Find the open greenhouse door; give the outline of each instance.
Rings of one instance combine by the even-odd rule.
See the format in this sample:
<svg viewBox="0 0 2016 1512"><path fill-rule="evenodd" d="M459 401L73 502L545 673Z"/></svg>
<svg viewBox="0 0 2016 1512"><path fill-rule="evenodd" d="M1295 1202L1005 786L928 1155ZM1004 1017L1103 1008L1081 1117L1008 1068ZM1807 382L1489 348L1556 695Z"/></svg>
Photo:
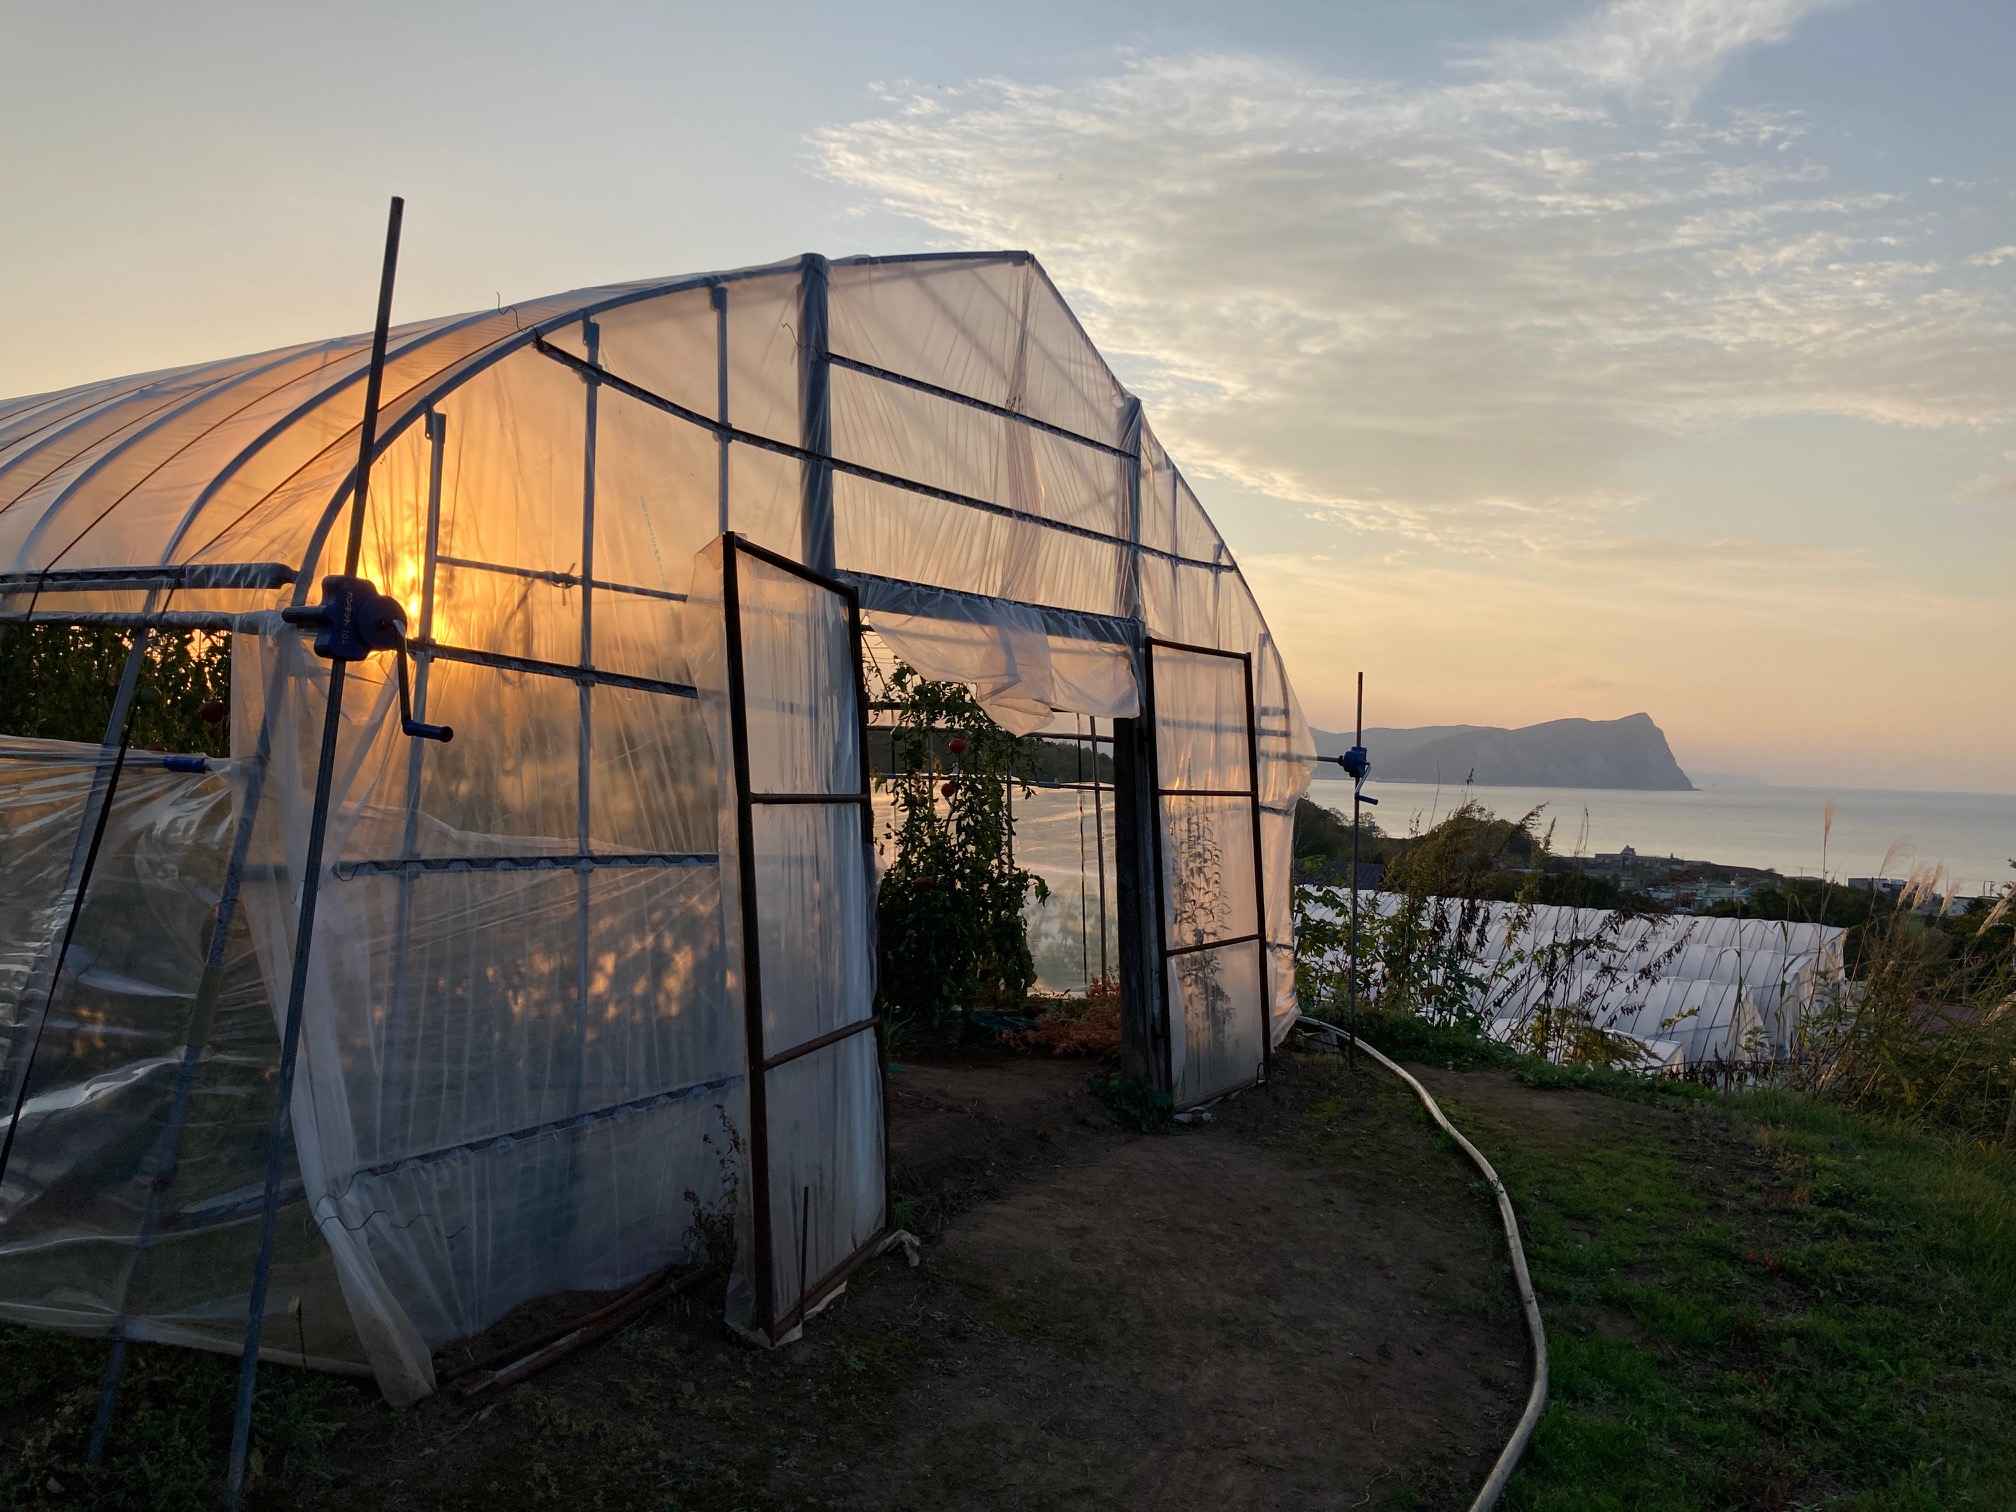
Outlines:
<svg viewBox="0 0 2016 1512"><path fill-rule="evenodd" d="M873 928L874 880L858 601L850 587L729 534L703 552L694 595L718 573L721 626L717 672L721 732L723 908L731 993L743 1006L749 1082L746 1178L738 1201L738 1260L727 1304L731 1326L771 1344L787 1341L884 1239L888 1229L881 1023L875 1011Z"/></svg>
<svg viewBox="0 0 2016 1512"><path fill-rule="evenodd" d="M1151 639L1147 643L1147 713L1151 724L1157 890L1162 958L1159 989L1168 1086L1179 1110L1266 1079L1271 1061L1271 1001L1266 954L1257 741L1252 664L1250 655Z"/></svg>

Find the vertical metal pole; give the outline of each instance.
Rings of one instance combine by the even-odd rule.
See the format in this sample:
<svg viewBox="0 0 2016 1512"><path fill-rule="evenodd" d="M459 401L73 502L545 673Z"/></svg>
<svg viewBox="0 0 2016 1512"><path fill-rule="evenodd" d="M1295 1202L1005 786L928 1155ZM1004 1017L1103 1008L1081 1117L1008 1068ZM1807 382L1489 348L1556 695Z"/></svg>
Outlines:
<svg viewBox="0 0 2016 1512"><path fill-rule="evenodd" d="M862 621L858 592L850 589L846 596L857 705L857 729L860 792L872 801L860 804L862 851L867 903L867 943L869 970L879 976L879 926L875 893L873 777L868 741L869 701L863 661ZM888 1229L894 1225L893 1189L890 1169L887 1080L888 1064L886 1029L879 1003L879 980L871 979L871 995L876 1021L874 1031L882 1136L883 1198L882 1228Z"/></svg>
<svg viewBox="0 0 2016 1512"><path fill-rule="evenodd" d="M1354 777L1352 808L1352 840L1351 855L1349 972L1347 981L1350 1032L1349 1063L1355 1070L1355 1054L1358 1023L1359 862L1360 798L1362 780ZM1363 674L1360 670L1357 679L1357 706L1354 747L1362 746L1363 714Z"/></svg>
<svg viewBox="0 0 2016 1512"><path fill-rule="evenodd" d="M1135 653L1143 659L1143 708L1139 717L1114 721L1116 917L1123 1067L1131 1074L1167 1089L1168 1045L1162 1002L1161 916L1149 906L1159 882L1159 855L1153 836L1159 824L1151 762L1144 752L1153 732L1146 663L1151 657L1140 579L1142 410L1138 399L1129 398L1123 411L1121 431L1124 456L1120 479L1127 547L1120 552L1117 608L1137 624Z"/></svg>
<svg viewBox="0 0 2016 1512"><path fill-rule="evenodd" d="M421 639L431 641L434 632L447 416L429 409L425 422L426 437L430 445L429 477L423 563L422 599L420 609ZM424 715L428 669L431 659L423 652L416 656L415 718Z"/></svg>
<svg viewBox="0 0 2016 1512"><path fill-rule="evenodd" d="M737 536L723 537L722 589L729 700L731 756L736 791L737 859L741 919L745 1044L751 1129L749 1139L756 1274L757 1326L769 1338L776 1316L768 1151L767 1103L758 908L743 642L741 625Z"/></svg>
<svg viewBox="0 0 2016 1512"><path fill-rule="evenodd" d="M437 588L439 541L447 416L429 409L424 420L425 435L430 447L429 476L424 535L418 645L412 648L414 663L413 714L416 719L425 719L431 668L430 645L433 639ZM402 832L401 859L411 858L417 841L417 824L424 741L413 741L409 752L405 799L406 813Z"/></svg>
<svg viewBox="0 0 2016 1512"><path fill-rule="evenodd" d="M1159 766L1159 733L1156 716L1154 661L1155 644L1151 639L1144 648L1144 700L1146 717L1142 739L1146 784L1145 806L1149 833L1149 857L1153 871L1152 959L1154 972L1153 999L1159 1016L1164 1086L1174 1098L1177 1088L1173 1062L1173 1031L1167 948L1164 935L1168 918L1163 839L1163 800Z"/></svg>
<svg viewBox="0 0 2016 1512"><path fill-rule="evenodd" d="M418 645L414 646L413 718L425 720L431 668L430 645L433 633L446 427L446 416L430 409L424 417L424 431L430 447L429 478L424 539ZM394 977L386 1044L395 1048L405 1025L409 984L410 938L415 877L403 869L399 875ZM409 741L400 860L410 859L415 854L425 740Z"/></svg>
<svg viewBox="0 0 2016 1512"><path fill-rule="evenodd" d="M1098 887L1100 980L1110 981L1107 942L1107 902L1102 795L1102 790L1097 764L1099 757L1096 716L1089 720L1092 735L1094 820L1095 824L1095 847Z"/></svg>
<svg viewBox="0 0 2016 1512"><path fill-rule="evenodd" d="M1263 1036L1262 1081L1271 1080L1272 1050L1271 944L1268 932L1266 882L1257 737L1257 707L1252 653L1242 655L1247 716L1247 747L1249 774L1259 957L1259 979Z"/></svg>
<svg viewBox="0 0 2016 1512"><path fill-rule="evenodd" d="M131 713L150 632L143 627L133 634L94 771L58 910L66 919L62 935L47 949L47 987L11 1046L5 1107L8 1113L4 1137L0 1137L0 1182L9 1165L39 1046L85 897L126 754ZM33 1002L39 971L23 995ZM109 771L104 758L107 751L116 752Z"/></svg>
<svg viewBox="0 0 2016 1512"><path fill-rule="evenodd" d="M1166 1091L1167 1057L1164 1048L1158 977L1162 960L1160 919L1156 912L1156 849L1152 831L1156 821L1153 779L1145 749L1149 728L1144 692L1144 716L1114 721L1117 975L1122 1023L1122 1066L1126 1072Z"/></svg>
<svg viewBox="0 0 2016 1512"><path fill-rule="evenodd" d="M1074 742L1078 818L1077 831L1080 864L1079 899L1081 946L1081 975L1089 987L1091 979L1088 913L1086 851L1084 817L1084 756L1088 743L1082 738ZM1074 714L1074 734L1083 735L1081 715ZM1094 769L1096 775L1096 751Z"/></svg>
<svg viewBox="0 0 2016 1512"><path fill-rule="evenodd" d="M730 441L726 431L729 424L728 293L727 285L716 283L709 292L715 316L717 351L717 418L722 428L718 441L718 481L717 534L726 534L730 527Z"/></svg>
<svg viewBox="0 0 2016 1512"><path fill-rule="evenodd" d="M256 1258L242 1352L225 1496L227 1507L236 1509L242 1497L245 1468L286 1147L291 1134L291 1102L313 940L328 811L332 792L347 664L331 662L314 799L310 819L272 1125L269 1137ZM373 456L404 203L395 196L390 203L377 313L360 430L359 449L345 557L345 574L354 576L361 553Z"/></svg>
<svg viewBox="0 0 2016 1512"><path fill-rule="evenodd" d="M594 664L593 619L593 583L595 563L595 522L599 379L592 373L584 374L585 404L582 509L580 628L578 665L584 675L578 679L577 803L577 853L583 860L577 867L577 995L575 1021L574 1111L580 1111L585 1093L590 962L591 871L585 860L591 853L593 686L587 674ZM584 318L583 337L589 366L599 366L599 325Z"/></svg>
<svg viewBox="0 0 2016 1512"><path fill-rule="evenodd" d="M1121 554L1120 564L1122 579L1117 589L1120 611L1145 625L1145 616L1139 578L1142 516L1141 487L1143 414L1139 400L1130 396L1122 414L1122 448L1127 454L1122 466L1122 483L1126 538L1130 545Z"/></svg>
<svg viewBox="0 0 2016 1512"><path fill-rule="evenodd" d="M817 254L806 254L801 263L799 354L802 446L816 458L823 459L832 452L830 392L831 366L828 339L828 261ZM801 562L830 578L836 571L834 503L831 464L824 460L809 460L802 463Z"/></svg>
<svg viewBox="0 0 2016 1512"><path fill-rule="evenodd" d="M798 1296L792 1310L796 1321L802 1323L805 1298L809 1288L808 1270L809 1262L810 1200L811 1187L807 1184L801 1188L801 1207L798 1238L799 1262Z"/></svg>

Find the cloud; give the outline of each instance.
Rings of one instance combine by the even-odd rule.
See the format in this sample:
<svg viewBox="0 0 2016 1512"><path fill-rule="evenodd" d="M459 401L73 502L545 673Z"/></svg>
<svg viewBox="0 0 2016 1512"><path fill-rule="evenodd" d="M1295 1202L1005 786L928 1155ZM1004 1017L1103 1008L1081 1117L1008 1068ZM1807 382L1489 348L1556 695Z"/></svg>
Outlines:
<svg viewBox="0 0 2016 1512"><path fill-rule="evenodd" d="M1689 100L1716 75L1728 59L1746 48L1785 41L1798 21L1811 12L1831 7L1838 0L1614 0L1554 37L1541 42L1521 41L1500 44L1485 55L1497 72L1555 82L1578 84L1630 95Z"/></svg>
<svg viewBox="0 0 2016 1512"><path fill-rule="evenodd" d="M925 96L892 91L873 117L816 133L811 143L825 174L860 191L867 206L922 222L944 246L1025 246L1037 251L1135 389L1185 468L1366 531L1514 556L1567 548L1637 507L1623 465L1653 442L1755 417L1828 414L1910 427L1970 425L2016 417L2016 305L1993 279L1940 266L1915 209L1895 195L1845 192L1805 149L1800 117L1759 109L1676 116L1635 102L1694 89L1740 49L1783 39L1817 5L1796 0L1618 0L1553 39L1504 45L1429 83L1331 76L1276 58L1219 55L1147 58L1066 86L991 79Z"/></svg>
<svg viewBox="0 0 2016 1512"><path fill-rule="evenodd" d="M1548 688L1573 693L1600 693L1612 691L1620 686L1615 680L1590 674L1552 680L1542 685Z"/></svg>
<svg viewBox="0 0 2016 1512"><path fill-rule="evenodd" d="M1966 505L1991 505L2016 504L2016 471L1980 474L1961 487L1956 496L1956 502Z"/></svg>
<svg viewBox="0 0 2016 1512"><path fill-rule="evenodd" d="M1766 0L1604 4L1556 35L1484 48L1425 78L1350 77L1272 55L1136 56L1068 84L984 78L947 91L889 90L876 109L810 139L815 162L871 216L898 215L943 247L1026 247L1038 253L1234 541L1313 716L1342 719L1365 667L1389 723L1526 723L1629 691L1675 738L1729 770L2010 789L2016 717L1964 679L1926 674L1918 647L1954 633L2016 637L2016 608L1979 562L1938 561L1937 518L1904 551L1876 520L1888 461L1974 454L1994 427L2016 423L2016 288L2002 204L1962 185L1836 176L1837 125L1754 100L1729 108L1704 90L1744 50L1783 41L1823 6ZM1889 727L1942 730L1940 746L1867 770L1864 733L1877 715ZM1843 455L1815 458L1810 485L1781 460L1851 437ZM1971 488L2000 503L2012 473L1993 462ZM1880 430L1904 428L1926 433L1886 449ZM1866 488L1841 456L1870 458ZM1618 690L1575 686L1599 673Z"/></svg>

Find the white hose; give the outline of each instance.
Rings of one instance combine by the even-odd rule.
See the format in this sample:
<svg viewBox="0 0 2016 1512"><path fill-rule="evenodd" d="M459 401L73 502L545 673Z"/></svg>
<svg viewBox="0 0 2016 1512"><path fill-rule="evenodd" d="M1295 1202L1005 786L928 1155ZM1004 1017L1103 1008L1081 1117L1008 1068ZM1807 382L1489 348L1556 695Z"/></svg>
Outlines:
<svg viewBox="0 0 2016 1512"><path fill-rule="evenodd" d="M1534 1360L1533 1383L1524 1412L1514 1432L1502 1450L1486 1482L1471 1505L1471 1512L1489 1512L1496 1504L1528 1444L1545 1405L1549 1380L1547 1347L1544 1328L1525 1258L1513 1206L1500 1178L1485 1157L1450 1122L1433 1097L1414 1076L1390 1058L1339 1027L1304 1017L1300 1024L1331 1035L1333 1049L1338 1041L1350 1041L1410 1085L1440 1129L1446 1132L1480 1170L1495 1193L1531 1341Z"/></svg>

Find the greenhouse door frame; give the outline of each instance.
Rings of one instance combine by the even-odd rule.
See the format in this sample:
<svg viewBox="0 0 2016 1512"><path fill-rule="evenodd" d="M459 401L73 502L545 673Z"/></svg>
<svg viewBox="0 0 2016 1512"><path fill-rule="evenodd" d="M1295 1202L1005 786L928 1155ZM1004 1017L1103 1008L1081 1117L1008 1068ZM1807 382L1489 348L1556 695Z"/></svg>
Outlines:
<svg viewBox="0 0 2016 1512"><path fill-rule="evenodd" d="M867 738L868 699L861 671L862 620L857 588L728 532L723 535L722 590L735 807L749 1120L749 1165L752 1190L756 1327L772 1345L797 1327L888 1241L893 1211L889 1186L885 1023L876 1000L869 1016L784 1049L772 1051L765 1045L760 948L760 901L755 865L754 810L759 804L853 805L861 816L862 853L871 910L874 895L872 781ZM776 1297L767 1090L768 1076L784 1065L865 1032L875 1035L883 1184L881 1221L872 1237L816 1281L800 1272L801 1295L780 1311ZM746 555L838 597L845 603L856 709L859 785L856 791L825 793L761 793L752 791L738 560ZM868 920L872 953L872 911Z"/></svg>
<svg viewBox="0 0 2016 1512"><path fill-rule="evenodd" d="M1260 1023L1262 1054L1254 1075L1175 1104L1176 1112L1206 1104L1226 1095L1271 1079L1273 1024L1262 833L1257 714L1252 654L1147 636L1143 641L1143 700L1148 728L1145 744L1148 766L1155 904L1154 925L1156 976L1154 991L1160 1017L1163 1083L1174 1100L1178 1084L1174 1065L1170 961L1184 955L1251 944L1257 949ZM1249 804L1255 888L1255 928L1252 932L1192 945L1170 944L1169 936L1164 803L1170 797L1207 798L1244 798ZM1202 789L1165 786L1160 753L1160 714L1155 693L1155 664L1157 650L1234 661L1240 665L1243 680L1248 787L1227 789Z"/></svg>

